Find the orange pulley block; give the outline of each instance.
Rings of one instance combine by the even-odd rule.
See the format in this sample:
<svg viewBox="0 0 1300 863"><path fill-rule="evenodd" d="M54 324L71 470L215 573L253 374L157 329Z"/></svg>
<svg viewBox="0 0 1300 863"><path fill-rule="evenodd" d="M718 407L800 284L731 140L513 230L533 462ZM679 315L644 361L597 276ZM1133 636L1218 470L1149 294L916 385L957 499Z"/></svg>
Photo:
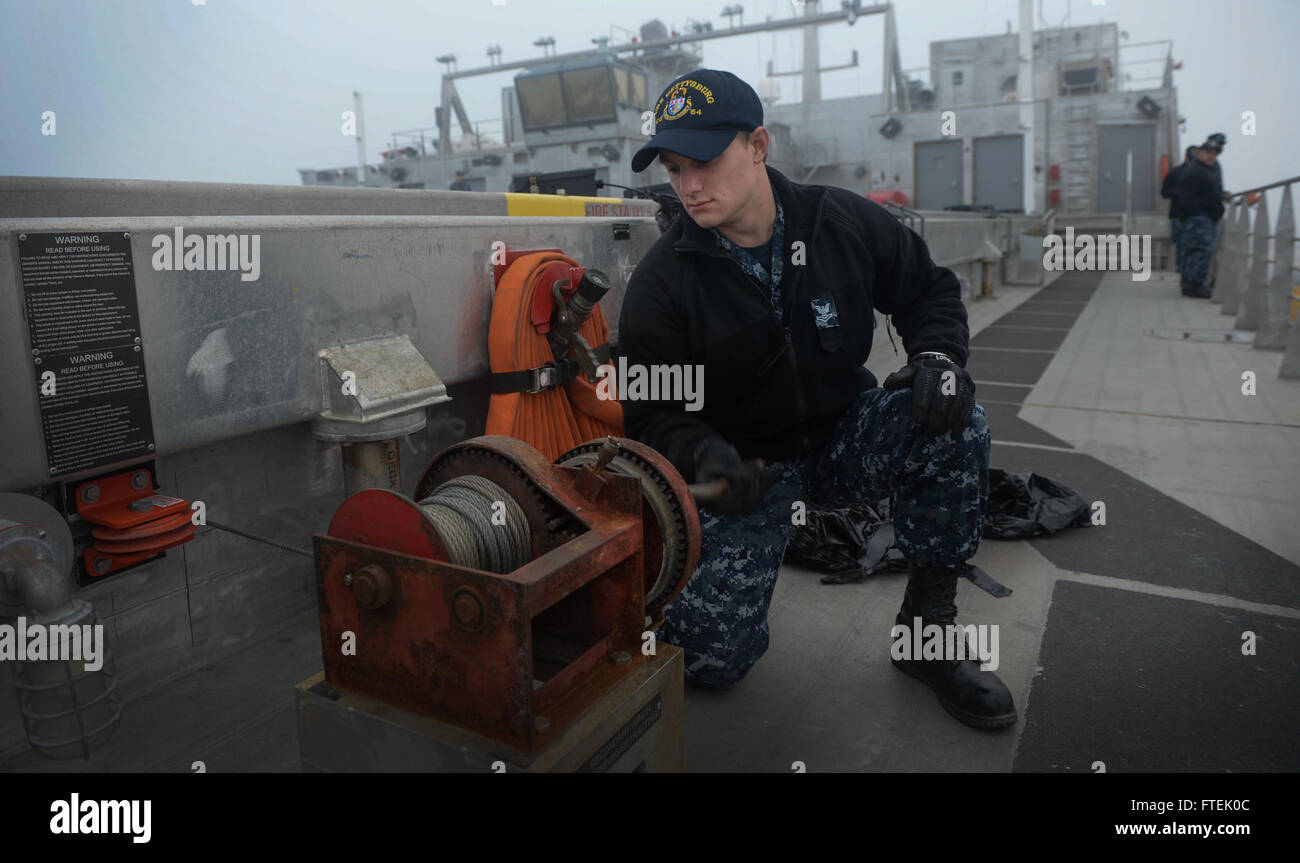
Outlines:
<svg viewBox="0 0 1300 863"><path fill-rule="evenodd" d="M101 576L153 557L167 549L188 541L194 536L195 526L190 519L190 501L155 492L152 472L144 467L82 483L75 490L75 501L78 515L92 524L93 544L82 553L86 572L93 577Z"/></svg>

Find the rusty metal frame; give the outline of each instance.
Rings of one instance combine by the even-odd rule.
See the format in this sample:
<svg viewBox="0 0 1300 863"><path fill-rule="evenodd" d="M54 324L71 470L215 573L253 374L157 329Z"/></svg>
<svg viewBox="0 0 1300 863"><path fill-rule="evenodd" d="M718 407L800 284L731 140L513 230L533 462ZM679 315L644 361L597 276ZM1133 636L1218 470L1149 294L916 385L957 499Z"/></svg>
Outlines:
<svg viewBox="0 0 1300 863"><path fill-rule="evenodd" d="M537 483L537 487L587 528L575 537L546 551L512 573L499 574L448 564L433 526L412 499L378 488L354 494L337 512L329 532L314 537L323 660L327 682L494 738L522 753L532 753L547 745L643 659L640 649L644 628L644 566L641 488L636 479L582 468L553 466L530 448L508 438L497 442ZM356 652L343 653L347 632Z"/></svg>

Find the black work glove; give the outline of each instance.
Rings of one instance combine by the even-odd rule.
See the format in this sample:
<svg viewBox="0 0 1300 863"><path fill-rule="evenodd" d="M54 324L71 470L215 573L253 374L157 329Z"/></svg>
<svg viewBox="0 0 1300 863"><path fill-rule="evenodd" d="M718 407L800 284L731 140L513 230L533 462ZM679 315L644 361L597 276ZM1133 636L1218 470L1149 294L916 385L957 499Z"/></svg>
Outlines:
<svg viewBox="0 0 1300 863"><path fill-rule="evenodd" d="M949 431L956 435L969 425L975 403L974 397L975 383L966 370L947 359L931 354L917 355L906 367L887 376L882 385L887 390L912 388L912 416L925 434L936 435ZM951 372L953 376L946 379L945 372Z"/></svg>
<svg viewBox="0 0 1300 863"><path fill-rule="evenodd" d="M722 495L711 500L701 501L709 510L722 515L733 515L751 512L759 506L773 480L757 460L743 461L735 448L721 438L707 438L697 445L695 452L695 483L706 483L721 479L727 479L728 488Z"/></svg>

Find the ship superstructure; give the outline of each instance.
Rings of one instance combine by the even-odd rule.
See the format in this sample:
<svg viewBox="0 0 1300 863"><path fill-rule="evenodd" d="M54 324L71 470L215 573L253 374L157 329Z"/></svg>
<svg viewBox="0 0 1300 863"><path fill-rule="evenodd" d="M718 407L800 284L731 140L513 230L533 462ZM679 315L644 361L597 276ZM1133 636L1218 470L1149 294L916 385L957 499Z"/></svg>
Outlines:
<svg viewBox="0 0 1300 863"><path fill-rule="evenodd" d="M300 172L304 185L447 189L459 171L475 191L528 191L527 177L590 171L596 180L629 186L655 185L668 180L659 164L640 174L631 172L630 157L651 133L647 120L657 94L676 76L707 63L701 47L709 39L747 37L782 30L803 30L802 67L783 73L769 64L767 78L753 83L765 102L766 123L773 139L769 163L797 181L834 185L899 201L917 209L992 208L997 210L1082 215L1157 210L1159 177L1166 160L1177 161L1179 128L1171 42L1132 43L1116 23L1036 28L1023 9L1019 31L995 35L931 42L929 68L905 71L900 63L893 5L849 3L826 13L809 1L801 15L749 25L719 28L693 21L687 34L671 31L657 19L641 25L638 36L620 45L603 44L592 50L457 71L451 54L439 58L446 64L436 127L397 132L378 163ZM858 50L840 65L821 65L818 32L822 27L850 26L869 14L884 16L881 87L877 94L822 99L821 74L858 65ZM511 85L501 89L501 117L473 122L457 91L458 80L518 69ZM802 97L798 102L781 101L781 75L798 75Z"/></svg>

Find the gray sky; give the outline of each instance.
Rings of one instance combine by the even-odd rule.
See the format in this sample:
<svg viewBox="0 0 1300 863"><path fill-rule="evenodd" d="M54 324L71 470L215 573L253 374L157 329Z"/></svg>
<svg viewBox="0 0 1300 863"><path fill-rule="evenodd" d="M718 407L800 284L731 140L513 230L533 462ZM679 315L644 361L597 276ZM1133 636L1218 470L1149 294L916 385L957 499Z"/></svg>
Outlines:
<svg viewBox="0 0 1300 863"><path fill-rule="evenodd" d="M726 26L717 14L730 0L508 0L369 0L167 0L0 0L0 174L299 184L297 170L355 164L355 143L340 133L340 113L352 107L352 90L364 93L368 159L374 161L391 131L433 125L443 53L458 53L462 69L486 63L486 45L500 43L506 61L534 56L533 39L550 34L560 52L584 49L614 26L634 30L651 17L680 28L691 17ZM1223 162L1226 187L1238 190L1300 173L1294 150L1300 130L1291 92L1294 43L1300 32L1300 3L1295 0L1104 0L1075 0L1068 4L1072 24L1115 20L1133 43L1170 38L1183 69L1176 73L1181 113L1188 121L1182 144L1198 143L1215 130L1229 136ZM896 0L904 68L926 66L930 40L1002 33L1017 14L1016 0ZM870 16L854 25L821 29L822 65L844 63L857 48L861 67L824 75L825 97L880 91L880 16ZM732 70L756 86L772 58L780 69L798 64L801 36L792 33L703 43L705 65ZM462 96L475 120L500 116L499 91L513 72L461 83ZM788 14L791 0L743 0L745 23ZM1043 18L1055 26L1067 15L1067 0L1042 0ZM1241 135L1241 111L1256 112L1258 135ZM40 134L44 111L56 112L57 136ZM795 78L781 78L786 93L794 97Z"/></svg>

